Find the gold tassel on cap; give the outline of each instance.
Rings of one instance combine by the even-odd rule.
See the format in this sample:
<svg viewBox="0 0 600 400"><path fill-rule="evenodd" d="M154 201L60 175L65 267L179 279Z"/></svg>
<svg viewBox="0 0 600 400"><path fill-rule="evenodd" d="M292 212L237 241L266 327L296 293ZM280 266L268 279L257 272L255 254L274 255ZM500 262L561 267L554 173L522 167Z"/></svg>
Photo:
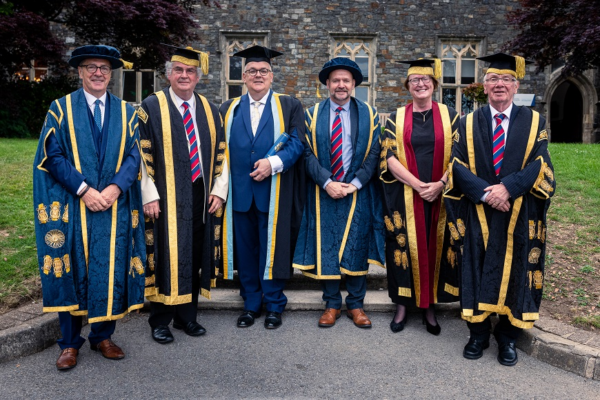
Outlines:
<svg viewBox="0 0 600 400"><path fill-rule="evenodd" d="M525 59L522 57L514 55L515 60L516 78L519 79L523 79L525 75Z"/></svg>
<svg viewBox="0 0 600 400"><path fill-rule="evenodd" d="M435 58L434 61L434 73L433 77L436 79L440 79L441 78L442 70L442 66L441 61L439 58Z"/></svg>
<svg viewBox="0 0 600 400"><path fill-rule="evenodd" d="M125 69L132 69L134 64L131 62L126 61L122 59L119 60L122 61L124 70Z"/></svg>
<svg viewBox="0 0 600 400"><path fill-rule="evenodd" d="M202 71L205 76L208 75L209 69L209 57L208 53L202 52L200 52L200 64Z"/></svg>

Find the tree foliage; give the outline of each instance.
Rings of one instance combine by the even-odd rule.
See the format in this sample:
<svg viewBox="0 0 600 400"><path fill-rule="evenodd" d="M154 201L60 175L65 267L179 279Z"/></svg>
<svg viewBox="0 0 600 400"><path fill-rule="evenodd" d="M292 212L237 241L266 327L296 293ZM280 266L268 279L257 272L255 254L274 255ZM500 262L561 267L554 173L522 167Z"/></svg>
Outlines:
<svg viewBox="0 0 600 400"><path fill-rule="evenodd" d="M51 22L61 24L75 35L77 44L105 44L115 46L121 51L123 59L134 62L134 66L140 68L160 68L169 53L169 49L159 44L164 43L177 45L190 43L197 38L195 31L197 24L193 19L193 9L196 3L203 5L220 7L216 1L204 0L198 2L190 0L12 0L0 0L0 72L10 74L24 65L30 65L30 60L44 61L52 64L61 63L65 53L64 45L51 28Z"/></svg>
<svg viewBox="0 0 600 400"><path fill-rule="evenodd" d="M506 46L514 52L522 54L536 61L539 69L561 59L566 63L562 73L569 74L578 74L586 70L600 65L600 8L597 0L520 0L521 7L508 15L508 21L522 31Z"/></svg>

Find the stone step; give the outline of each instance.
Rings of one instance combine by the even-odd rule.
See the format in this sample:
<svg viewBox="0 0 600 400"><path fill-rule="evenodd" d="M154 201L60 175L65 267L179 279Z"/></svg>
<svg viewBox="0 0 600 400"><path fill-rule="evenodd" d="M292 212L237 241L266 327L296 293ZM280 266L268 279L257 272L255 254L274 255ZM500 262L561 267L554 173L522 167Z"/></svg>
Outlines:
<svg viewBox="0 0 600 400"><path fill-rule="evenodd" d="M293 277L287 282L285 290L308 290L306 289L320 290L321 286L320 281L303 275L301 271L297 269L294 269ZM378 290L382 289L387 290L387 279L386 270L379 266L370 263L367 278L367 290ZM237 275L237 271L234 271L234 280L224 280L221 276L217 278L217 288L239 288L239 279ZM344 275L342 275L342 288L345 288L344 283Z"/></svg>

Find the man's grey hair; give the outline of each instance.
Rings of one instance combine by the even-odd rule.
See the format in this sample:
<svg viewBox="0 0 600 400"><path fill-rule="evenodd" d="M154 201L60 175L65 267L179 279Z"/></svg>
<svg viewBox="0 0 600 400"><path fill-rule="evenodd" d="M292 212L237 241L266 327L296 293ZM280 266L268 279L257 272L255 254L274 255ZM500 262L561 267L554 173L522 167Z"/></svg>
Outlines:
<svg viewBox="0 0 600 400"><path fill-rule="evenodd" d="M166 77L169 78L172 72L173 64L173 62L171 61L166 61L165 64ZM196 67L198 77L201 78L202 78L203 75L202 70L200 67Z"/></svg>

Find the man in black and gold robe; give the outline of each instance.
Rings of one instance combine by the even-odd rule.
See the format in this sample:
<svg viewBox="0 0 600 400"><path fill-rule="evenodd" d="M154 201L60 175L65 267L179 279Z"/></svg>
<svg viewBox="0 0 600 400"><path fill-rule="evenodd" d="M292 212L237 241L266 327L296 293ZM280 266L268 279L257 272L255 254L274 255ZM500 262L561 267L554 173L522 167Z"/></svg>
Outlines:
<svg viewBox="0 0 600 400"><path fill-rule="evenodd" d="M543 286L546 231L546 213L555 190L553 169L547 147L548 141L544 118L534 111L513 104L513 98L526 71L524 58L499 53L479 59L491 63L484 78L484 87L490 103L463 118L453 148L448 186L445 195L450 231L465 231L464 237L454 242L455 252L462 261L460 298L463 317L467 322L472 335L463 352L465 358L478 360L489 345L491 324L489 318L491 313L499 313L499 320L493 332L499 347L498 361L503 365L513 366L518 360L514 344L523 328L531 328L538 318Z"/></svg>
<svg viewBox="0 0 600 400"><path fill-rule="evenodd" d="M138 110L142 153L144 164L142 191L145 215L148 220L146 227L146 240L148 257L145 295L151 302L151 314L149 318L153 339L162 344L173 342L173 337L167 325L173 320L173 326L191 336L200 336L207 331L196 321L199 292L210 299L210 289L221 257L220 238L222 213L228 190L227 164L224 160L225 143L218 108L193 91L202 73L207 73L207 54L189 48L177 48L166 68L169 87L146 98Z"/></svg>

